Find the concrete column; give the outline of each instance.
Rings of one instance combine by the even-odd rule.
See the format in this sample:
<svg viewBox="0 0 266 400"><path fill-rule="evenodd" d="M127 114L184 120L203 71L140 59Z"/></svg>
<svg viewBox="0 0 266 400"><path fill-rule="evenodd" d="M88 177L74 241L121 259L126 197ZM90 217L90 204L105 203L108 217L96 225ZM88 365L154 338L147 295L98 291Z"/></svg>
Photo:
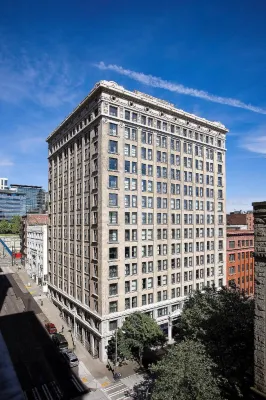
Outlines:
<svg viewBox="0 0 266 400"><path fill-rule="evenodd" d="M100 341L99 346L99 358L101 362L106 363L107 363L108 359L107 357L107 353L105 347L107 344L107 340L104 338L103 337Z"/></svg>
<svg viewBox="0 0 266 400"><path fill-rule="evenodd" d="M253 203L254 217L254 237L255 241L254 246L255 254L255 291L254 295L255 299L255 311L254 344L254 389L258 395L259 393L262 398L266 398L266 202L261 202L257 203Z"/></svg>
<svg viewBox="0 0 266 400"><path fill-rule="evenodd" d="M91 354L94 355L94 337L92 333L90 333L90 342L91 350Z"/></svg>
<svg viewBox="0 0 266 400"><path fill-rule="evenodd" d="M169 317L168 324L168 342L170 342L171 344L172 338L172 321L171 317Z"/></svg>

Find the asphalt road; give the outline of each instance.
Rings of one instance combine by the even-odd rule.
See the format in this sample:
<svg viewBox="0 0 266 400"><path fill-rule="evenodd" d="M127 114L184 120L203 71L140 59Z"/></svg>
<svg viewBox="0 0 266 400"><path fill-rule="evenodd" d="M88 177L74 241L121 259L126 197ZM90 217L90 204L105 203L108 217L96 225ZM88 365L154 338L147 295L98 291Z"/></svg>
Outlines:
<svg viewBox="0 0 266 400"><path fill-rule="evenodd" d="M0 330L6 344L14 367L26 399L31 400L67 400L81 398L88 390L79 379L74 369L69 368L65 362L37 317L38 314L43 312L28 291L23 289L23 284L20 280L17 274L0 274ZM5 270L0 258L0 269Z"/></svg>

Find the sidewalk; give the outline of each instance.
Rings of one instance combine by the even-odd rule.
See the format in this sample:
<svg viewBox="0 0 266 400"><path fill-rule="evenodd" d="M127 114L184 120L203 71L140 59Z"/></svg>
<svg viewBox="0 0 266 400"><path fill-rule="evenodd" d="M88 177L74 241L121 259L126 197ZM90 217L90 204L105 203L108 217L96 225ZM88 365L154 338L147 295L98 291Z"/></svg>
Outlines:
<svg viewBox="0 0 266 400"><path fill-rule="evenodd" d="M58 308L54 305L42 291L42 289L31 279L23 268L17 271L13 266L13 271L17 273L27 289L38 303L43 312L46 316L48 321L54 323L57 328L58 332L61 332L63 327L63 333L67 340L69 344L69 348L73 350L73 341L70 329L65 322L60 316L60 312ZM112 379L112 373L108 371L104 363L101 362L97 359L95 359L91 356L80 342L76 340L76 347L75 352L80 360L84 363L85 367L89 368L91 374L100 381L104 380L108 382L105 383L110 383Z"/></svg>

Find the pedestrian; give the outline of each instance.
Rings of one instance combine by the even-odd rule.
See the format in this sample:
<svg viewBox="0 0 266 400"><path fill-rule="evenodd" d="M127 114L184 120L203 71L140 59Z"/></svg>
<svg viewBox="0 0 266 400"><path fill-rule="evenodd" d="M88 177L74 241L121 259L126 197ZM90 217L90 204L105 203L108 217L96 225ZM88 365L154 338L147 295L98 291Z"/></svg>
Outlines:
<svg viewBox="0 0 266 400"><path fill-rule="evenodd" d="M64 331L64 326L62 324L62 334Z"/></svg>

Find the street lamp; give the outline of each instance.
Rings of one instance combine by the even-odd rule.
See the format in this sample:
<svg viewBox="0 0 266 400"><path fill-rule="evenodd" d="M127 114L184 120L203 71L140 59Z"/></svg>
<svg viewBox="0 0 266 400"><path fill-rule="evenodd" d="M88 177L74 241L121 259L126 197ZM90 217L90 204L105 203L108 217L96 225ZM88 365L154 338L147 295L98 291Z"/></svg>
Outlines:
<svg viewBox="0 0 266 400"><path fill-rule="evenodd" d="M12 267L14 264L14 245L12 245Z"/></svg>
<svg viewBox="0 0 266 400"><path fill-rule="evenodd" d="M115 369L117 365L117 330L116 328L115 335L115 367L114 365Z"/></svg>

